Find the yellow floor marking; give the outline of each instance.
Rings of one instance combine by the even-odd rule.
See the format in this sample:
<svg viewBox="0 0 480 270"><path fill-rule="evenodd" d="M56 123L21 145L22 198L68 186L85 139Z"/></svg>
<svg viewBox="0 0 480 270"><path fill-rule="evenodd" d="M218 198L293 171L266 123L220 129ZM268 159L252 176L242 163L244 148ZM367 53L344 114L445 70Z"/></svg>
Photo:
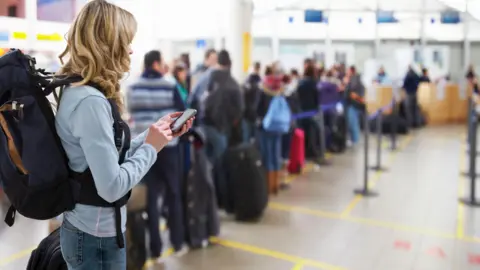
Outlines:
<svg viewBox="0 0 480 270"><path fill-rule="evenodd" d="M457 209L457 221L456 236L458 239L462 239L465 237L464 232L465 222L464 218L465 216L464 211L465 213L465 206L460 202L458 202ZM458 182L458 196L459 198L464 196L465 184L465 183L464 179L460 176ZM465 153L466 147L461 147L460 155L460 167L461 169L465 168L466 159L465 157Z"/></svg>
<svg viewBox="0 0 480 270"><path fill-rule="evenodd" d="M156 259L148 259L144 265L142 269L145 270L146 270L150 268L156 264ZM174 253L174 249L172 248L170 248L164 252L163 253L161 257L163 258L167 258L173 254Z"/></svg>
<svg viewBox="0 0 480 270"><path fill-rule="evenodd" d="M219 238L212 237L210 240L215 243L222 246L240 250L259 255L261 255L281 260L290 262L296 264L302 264L306 266L310 266L318 268L325 270L346 270L345 268L314 260L304 258L280 252L262 248L237 242L223 239Z"/></svg>
<svg viewBox="0 0 480 270"><path fill-rule="evenodd" d="M362 199L364 197L361 195L355 195L355 196L349 203L341 213L341 217L346 217L350 215L353 210L358 204ZM382 171L376 171L369 183L369 188L373 189L380 178L382 174ZM408 135L408 136L400 141L400 149L401 149L405 148L412 139L413 135ZM388 155L388 162L386 163L392 163L392 161L394 157L397 152L390 152ZM386 144L384 142L384 149Z"/></svg>
<svg viewBox="0 0 480 270"><path fill-rule="evenodd" d="M311 172L313 170L314 166L315 165L311 163L307 163L304 168L301 174L289 174L286 177L285 181L287 184L290 183L295 180L295 179L304 175Z"/></svg>
<svg viewBox="0 0 480 270"><path fill-rule="evenodd" d="M9 256L0 260L0 266L4 266L24 257L31 254L31 252L38 246L34 246L16 253Z"/></svg>
<svg viewBox="0 0 480 270"><path fill-rule="evenodd" d="M307 215L336 220L344 221L371 226L380 227L399 231L403 231L415 233L432 236L439 238L450 239L458 239L454 233L450 233L430 228L415 227L406 225L399 224L394 222L384 221L366 218L355 217L349 216L344 216L339 213L320 211L302 207L291 206L283 204L277 203L269 203L269 208L271 209L288 212L299 213ZM480 242L480 239L470 239L470 242Z"/></svg>
<svg viewBox="0 0 480 270"><path fill-rule="evenodd" d="M295 264L293 268L291 269L294 270L302 270L305 264L303 263L305 262L303 262Z"/></svg>

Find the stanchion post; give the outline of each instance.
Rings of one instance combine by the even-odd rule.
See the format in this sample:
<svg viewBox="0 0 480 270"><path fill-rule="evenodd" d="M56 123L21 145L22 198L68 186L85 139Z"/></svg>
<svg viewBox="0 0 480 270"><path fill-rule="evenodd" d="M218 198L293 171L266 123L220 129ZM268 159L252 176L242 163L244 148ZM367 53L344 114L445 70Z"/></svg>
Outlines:
<svg viewBox="0 0 480 270"><path fill-rule="evenodd" d="M381 164L382 144L382 139L383 135L382 131L383 113L381 109L378 113L376 120L376 133L377 137L376 150L376 165L371 167L372 170L379 171L386 171L386 168L383 168Z"/></svg>
<svg viewBox="0 0 480 270"><path fill-rule="evenodd" d="M358 189L355 189L354 192L355 194L365 196L370 196L370 197L379 195L377 193L370 190L369 189L369 185L368 181L369 175L369 132L370 134L369 119L368 113L366 110L364 113L364 166L363 183L363 187Z"/></svg>
<svg viewBox="0 0 480 270"><path fill-rule="evenodd" d="M320 108L318 113L317 115L318 119L318 123L320 132L320 144L321 148L319 160L320 165L330 165L330 162L327 160L326 155L326 148L325 131L324 120L324 116L322 108Z"/></svg>
<svg viewBox="0 0 480 270"><path fill-rule="evenodd" d="M476 137L477 130L476 132L478 118L476 113L475 110L474 102L472 97L470 97L469 100L468 104L467 123L467 143L468 147L467 152L466 150L470 160L472 155L478 155L478 153L476 147ZM471 177L471 164L469 161L469 167L466 171L462 172L462 175L467 177ZM474 171L476 177L480 175L475 172L477 171ZM473 140L475 140L475 148L473 145Z"/></svg>
<svg viewBox="0 0 480 270"><path fill-rule="evenodd" d="M469 142L470 147L469 154L469 171L468 171L470 182L470 193L468 197L462 198L459 200L466 205L477 207L480 206L480 202L476 200L476 161L477 154L476 156L477 136L477 121L478 121L476 113L469 112L469 118L471 118L470 134L469 138L470 144Z"/></svg>
<svg viewBox="0 0 480 270"><path fill-rule="evenodd" d="M391 124L391 149L392 151L396 151L397 149L397 141L398 121L398 108L395 98L392 103L392 116L393 118Z"/></svg>
<svg viewBox="0 0 480 270"><path fill-rule="evenodd" d="M470 142L470 136L476 132L474 130L472 133L472 127L471 129L472 123L472 115L476 113L475 110L474 100L473 97L469 97L468 102L468 107L467 126L467 144L471 143ZM480 152L476 150L476 154L480 156ZM467 151L468 154L470 152L468 148ZM468 175L468 172L466 172L465 175Z"/></svg>
<svg viewBox="0 0 480 270"><path fill-rule="evenodd" d="M466 133L468 137L467 136L467 141L468 145L470 143L471 129L471 123L473 107L472 103L473 101L473 99L470 95L468 98L468 105L467 122L467 133Z"/></svg>

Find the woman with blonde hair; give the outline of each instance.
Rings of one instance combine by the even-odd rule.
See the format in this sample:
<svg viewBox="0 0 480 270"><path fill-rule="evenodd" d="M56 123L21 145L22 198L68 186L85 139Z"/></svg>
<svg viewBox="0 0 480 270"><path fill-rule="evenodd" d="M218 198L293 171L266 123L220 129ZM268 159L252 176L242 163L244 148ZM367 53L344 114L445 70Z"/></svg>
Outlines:
<svg viewBox="0 0 480 270"><path fill-rule="evenodd" d="M125 233L126 215L126 204L129 192L145 175L156 160L158 154L172 139L185 133L191 127L191 121L187 122L181 132L173 134L170 127L173 118L178 117L181 113L174 113L162 118L146 131L130 142L129 137L128 126L123 128L123 136L117 137L115 126L124 122L116 121L123 105L119 79L130 69L130 45L136 33L136 22L132 14L104 0L94 0L87 3L78 15L69 31L66 50L59 56L62 61L67 55L68 59L58 73L63 76L84 78L63 91L56 117L56 128L69 161L69 166L73 173L82 177L80 198L74 209L64 213L64 219L60 232L60 243L63 256L70 270L126 269ZM82 197L88 186L91 192L86 194L89 200ZM119 152L125 156L122 163ZM118 141L113 138L124 138Z"/></svg>

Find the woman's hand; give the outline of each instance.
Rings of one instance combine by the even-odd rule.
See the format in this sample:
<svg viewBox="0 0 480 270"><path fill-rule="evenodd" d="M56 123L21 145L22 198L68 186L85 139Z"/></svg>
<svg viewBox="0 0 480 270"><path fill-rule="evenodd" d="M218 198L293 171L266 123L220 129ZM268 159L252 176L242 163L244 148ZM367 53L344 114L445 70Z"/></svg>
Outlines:
<svg viewBox="0 0 480 270"><path fill-rule="evenodd" d="M174 133L173 136L174 137L179 137L186 133L192 126L193 122L195 118L196 117L193 117L187 121L179 131Z"/></svg>
<svg viewBox="0 0 480 270"><path fill-rule="evenodd" d="M157 153L163 149L173 138L173 135L170 126L171 122L169 122L160 120L156 123L151 125L148 132L145 142L146 143L151 145L156 149Z"/></svg>
<svg viewBox="0 0 480 270"><path fill-rule="evenodd" d="M179 117L184 113L182 112L173 112L175 113L171 113L164 116L160 119L158 120L156 124L158 125L161 122L165 122L169 124L173 123L174 120Z"/></svg>

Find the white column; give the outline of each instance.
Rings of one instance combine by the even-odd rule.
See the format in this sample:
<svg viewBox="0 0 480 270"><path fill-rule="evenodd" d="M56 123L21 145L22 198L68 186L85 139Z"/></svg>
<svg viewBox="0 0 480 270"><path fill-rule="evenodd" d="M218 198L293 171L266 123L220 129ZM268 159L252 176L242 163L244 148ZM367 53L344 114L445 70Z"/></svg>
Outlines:
<svg viewBox="0 0 480 270"><path fill-rule="evenodd" d="M427 36L426 29L427 17L426 13L427 7L427 0L422 0L421 20L420 37L420 53L423 65L424 63L425 65L424 60L426 56Z"/></svg>
<svg viewBox="0 0 480 270"><path fill-rule="evenodd" d="M464 18L463 23L464 27L464 31L463 52L463 63L465 71L469 68L468 67L471 63L471 44L469 36L471 18L467 11L463 14Z"/></svg>
<svg viewBox="0 0 480 270"><path fill-rule="evenodd" d="M271 41L272 51L273 61L278 61L280 56L280 42L278 24L279 26L278 19L278 13L275 11L272 16L271 20L272 24L272 34Z"/></svg>
<svg viewBox="0 0 480 270"><path fill-rule="evenodd" d="M327 24L326 22L326 27L325 46L325 66L327 67L331 67L334 63L335 65L335 57L333 49L331 36L330 33L331 29L330 24L330 19L327 17L327 18L328 20ZM326 12L326 14L328 16L330 13L330 11Z"/></svg>
<svg viewBox="0 0 480 270"><path fill-rule="evenodd" d="M28 26L27 27L27 47L30 49L35 49L37 31L36 27L37 19L37 0L25 0L25 18L27 22Z"/></svg>
<svg viewBox="0 0 480 270"><path fill-rule="evenodd" d="M160 39L154 49L157 49L161 51L162 57L166 64L170 65L172 64L175 57L177 57L178 56L174 55L173 41L172 40L164 39Z"/></svg>
<svg viewBox="0 0 480 270"><path fill-rule="evenodd" d="M216 11L216 19L217 23L216 28L216 33L214 37L214 49L218 51L224 49L225 46L224 41L224 33L222 25L222 21L225 18L222 13L225 11L220 8Z"/></svg>
<svg viewBox="0 0 480 270"><path fill-rule="evenodd" d="M374 56L377 61L380 57L380 47L381 41L379 31L379 24L376 22L378 21L377 19L379 11L379 0L377 0L376 3L376 7L375 14L376 18L375 25L375 31L374 50Z"/></svg>
<svg viewBox="0 0 480 270"><path fill-rule="evenodd" d="M251 64L252 44L252 38L251 33L253 14L253 2L250 0L228 0L228 9L227 11L229 15L226 22L225 47L229 52L231 57L232 63L231 71L233 76L239 81L243 81L246 76L248 69Z"/></svg>

